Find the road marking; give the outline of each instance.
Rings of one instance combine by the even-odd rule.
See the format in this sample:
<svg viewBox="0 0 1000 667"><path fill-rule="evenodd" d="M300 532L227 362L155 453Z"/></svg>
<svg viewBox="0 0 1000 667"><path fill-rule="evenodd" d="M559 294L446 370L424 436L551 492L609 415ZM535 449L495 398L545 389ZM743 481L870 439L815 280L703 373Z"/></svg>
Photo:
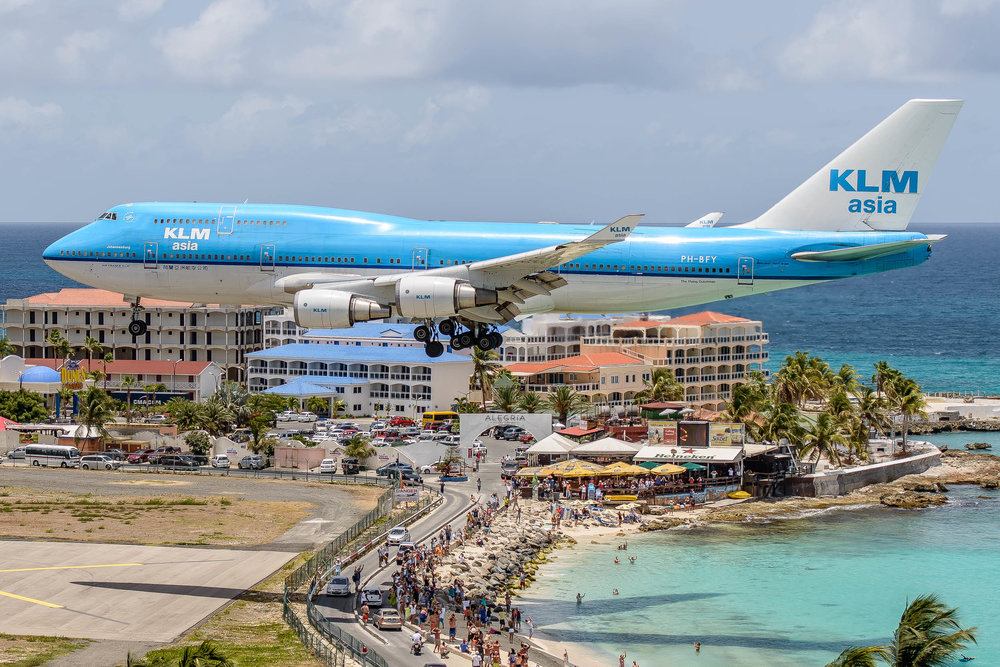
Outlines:
<svg viewBox="0 0 1000 667"><path fill-rule="evenodd" d="M52 608L64 608L63 606L47 602L26 597L3 591L0 591L0 596L5 596L11 598L36 604Z"/></svg>
<svg viewBox="0 0 1000 667"><path fill-rule="evenodd" d="M31 571L56 570L71 569L88 569L95 568L118 567L140 566L143 564L137 563L125 563L123 564L110 564L88 565L64 566L37 567L33 568L5 569L0 570L0 573L24 572Z"/></svg>

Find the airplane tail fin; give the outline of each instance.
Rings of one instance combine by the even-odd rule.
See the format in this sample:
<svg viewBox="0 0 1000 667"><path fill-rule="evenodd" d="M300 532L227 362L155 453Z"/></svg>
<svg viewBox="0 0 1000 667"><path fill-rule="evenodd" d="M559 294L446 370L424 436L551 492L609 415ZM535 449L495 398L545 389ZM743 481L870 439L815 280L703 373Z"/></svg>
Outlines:
<svg viewBox="0 0 1000 667"><path fill-rule="evenodd" d="M906 228L962 105L962 100L933 100L915 99L907 102L758 218L737 227L799 230L854 231L898 231Z"/></svg>

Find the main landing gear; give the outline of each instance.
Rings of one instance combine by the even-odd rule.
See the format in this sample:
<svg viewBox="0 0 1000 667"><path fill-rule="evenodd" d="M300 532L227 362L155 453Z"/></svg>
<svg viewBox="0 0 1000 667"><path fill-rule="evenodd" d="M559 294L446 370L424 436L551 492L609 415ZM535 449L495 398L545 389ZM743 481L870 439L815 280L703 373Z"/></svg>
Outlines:
<svg viewBox="0 0 1000 667"><path fill-rule="evenodd" d="M143 309L140 304L140 297L136 297L135 301L131 303L132 318L128 326L128 331L131 335L134 343L138 337L145 335L147 328L147 323L139 318L139 312Z"/></svg>
<svg viewBox="0 0 1000 667"><path fill-rule="evenodd" d="M425 343L425 351L429 357L438 357L444 352L444 345L437 338L437 332L444 336L450 336L449 345L455 350L466 349L474 346L484 350L490 350L500 347L503 342L502 335L490 327L481 325L477 327L469 322L466 329L460 331L460 323L454 319L450 318L437 323L435 333L435 323L429 320L424 324L417 327L414 331L414 337L417 341Z"/></svg>

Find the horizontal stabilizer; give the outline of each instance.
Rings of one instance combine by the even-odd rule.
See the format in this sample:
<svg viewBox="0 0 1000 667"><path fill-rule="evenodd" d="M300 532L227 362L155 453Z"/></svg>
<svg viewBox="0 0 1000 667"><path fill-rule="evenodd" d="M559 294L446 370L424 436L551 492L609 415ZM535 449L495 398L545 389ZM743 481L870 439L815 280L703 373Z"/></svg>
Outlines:
<svg viewBox="0 0 1000 667"><path fill-rule="evenodd" d="M869 260L905 252L918 247L929 245L943 239L946 235L930 235L925 239L919 239L853 247L822 251L806 251L793 253L791 257L796 260L804 262L832 262Z"/></svg>

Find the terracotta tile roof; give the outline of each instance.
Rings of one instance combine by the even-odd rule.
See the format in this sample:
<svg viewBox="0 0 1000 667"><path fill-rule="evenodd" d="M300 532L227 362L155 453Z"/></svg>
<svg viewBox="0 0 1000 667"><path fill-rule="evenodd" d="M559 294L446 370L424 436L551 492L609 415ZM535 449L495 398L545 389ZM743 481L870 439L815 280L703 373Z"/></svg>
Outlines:
<svg viewBox="0 0 1000 667"><path fill-rule="evenodd" d="M557 369L564 371L591 371L603 366L630 365L643 365L642 361L621 353L612 352L604 353L589 353L561 359L541 362L523 362L511 364L505 367L512 373L533 374L551 371Z"/></svg>
<svg viewBox="0 0 1000 667"><path fill-rule="evenodd" d="M711 311L705 311L674 318L664 324L705 325L710 324L752 322L751 320L744 318L723 314Z"/></svg>
<svg viewBox="0 0 1000 667"><path fill-rule="evenodd" d="M163 375L190 375L199 375L207 368L212 365L212 362L202 361L181 361L177 362L157 360L117 360L107 364L107 373L116 374L148 375L152 374ZM47 359L34 358L25 360L25 364L60 369L63 363L63 359ZM81 367L87 370L104 370L104 364L98 359L91 360L79 359Z"/></svg>
<svg viewBox="0 0 1000 667"><path fill-rule="evenodd" d="M100 289L82 288L63 288L59 292L38 294L27 298L28 303L67 306L90 306L129 307L122 294ZM141 302L144 307L191 307L193 302L180 302L143 298Z"/></svg>

